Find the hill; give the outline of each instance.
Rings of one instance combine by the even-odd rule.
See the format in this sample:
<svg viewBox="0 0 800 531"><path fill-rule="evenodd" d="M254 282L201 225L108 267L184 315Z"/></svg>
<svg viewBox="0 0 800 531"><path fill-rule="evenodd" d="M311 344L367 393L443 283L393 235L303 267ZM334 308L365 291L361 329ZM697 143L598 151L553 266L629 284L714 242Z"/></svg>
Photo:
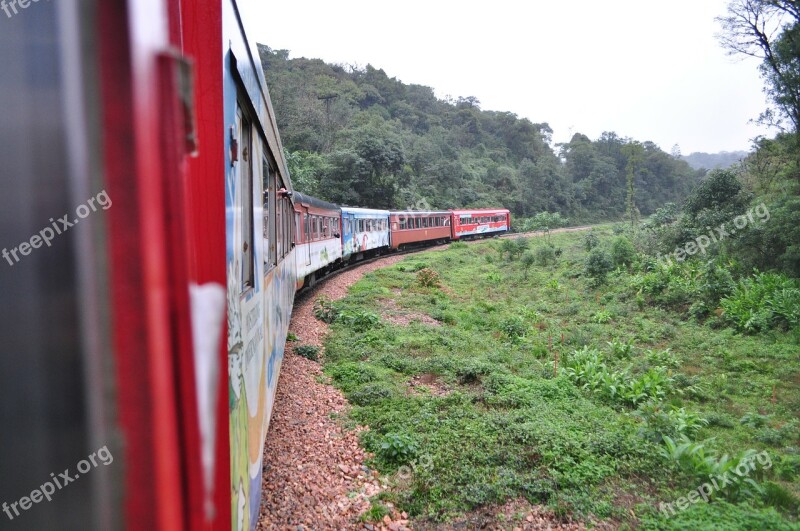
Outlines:
<svg viewBox="0 0 800 531"><path fill-rule="evenodd" d="M717 153L694 152L689 155L680 157L695 169L723 169L729 167L745 158L749 152L741 151L736 151L730 152L725 151Z"/></svg>
<svg viewBox="0 0 800 531"><path fill-rule="evenodd" d="M297 189L342 204L405 209L426 203L435 208L505 206L518 216L529 216L542 211L558 212L577 221L618 218L626 211L627 171L633 173L636 205L642 214L649 214L664 203L683 199L699 176L686 162L668 155L652 142L639 142L608 132L595 141L578 133L566 144L552 145L552 130L546 122L536 123L512 113L482 110L476 97L439 100L431 87L403 83L369 64L365 68L327 64L319 59L289 58L289 52L258 45L292 177Z"/></svg>

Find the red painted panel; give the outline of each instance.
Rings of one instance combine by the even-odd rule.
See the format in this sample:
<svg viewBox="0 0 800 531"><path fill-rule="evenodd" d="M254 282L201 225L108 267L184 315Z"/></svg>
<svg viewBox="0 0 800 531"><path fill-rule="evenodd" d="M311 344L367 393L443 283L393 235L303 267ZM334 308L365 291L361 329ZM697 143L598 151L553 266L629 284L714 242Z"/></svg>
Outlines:
<svg viewBox="0 0 800 531"><path fill-rule="evenodd" d="M226 286L225 182L223 93L222 20L221 3L204 0L183 0L181 9L183 52L195 61L195 121L197 125L198 157L188 159L188 171L185 183L189 231L189 279L198 284L213 282ZM230 485L230 452L228 398L227 323L223 321L218 361L220 366L216 410L214 504L213 518L203 526L207 529L229 528L231 522ZM202 488L202 481L196 486Z"/></svg>

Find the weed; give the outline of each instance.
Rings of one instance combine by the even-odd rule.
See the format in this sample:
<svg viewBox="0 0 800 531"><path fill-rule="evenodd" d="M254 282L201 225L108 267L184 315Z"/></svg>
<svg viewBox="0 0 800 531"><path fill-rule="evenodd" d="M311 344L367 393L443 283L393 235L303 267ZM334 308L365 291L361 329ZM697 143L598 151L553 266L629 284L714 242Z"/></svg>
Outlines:
<svg viewBox="0 0 800 531"><path fill-rule="evenodd" d="M428 288L436 287L440 287L440 278L439 274L434 270L429 268L425 268L420 270L417 274L417 282L420 286Z"/></svg>
<svg viewBox="0 0 800 531"><path fill-rule="evenodd" d="M320 349L318 346L312 345L299 345L294 348L294 351L296 354L301 356L312 361L318 361Z"/></svg>
<svg viewBox="0 0 800 531"><path fill-rule="evenodd" d="M381 441L377 453L380 458L389 463L401 465L411 462L417 455L419 450L418 444L409 434L389 432L385 435Z"/></svg>
<svg viewBox="0 0 800 531"><path fill-rule="evenodd" d="M312 309L314 316L321 321L328 323L333 323L336 319L338 314L338 310L330 298L324 295L322 295L315 300Z"/></svg>

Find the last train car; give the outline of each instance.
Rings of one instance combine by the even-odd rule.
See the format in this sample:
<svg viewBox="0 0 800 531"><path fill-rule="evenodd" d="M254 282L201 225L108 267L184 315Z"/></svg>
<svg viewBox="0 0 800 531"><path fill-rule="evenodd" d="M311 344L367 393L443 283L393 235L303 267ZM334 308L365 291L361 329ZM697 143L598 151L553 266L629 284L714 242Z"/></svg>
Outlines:
<svg viewBox="0 0 800 531"><path fill-rule="evenodd" d="M503 234L510 230L510 211L506 209L473 209L471 210L451 210L452 216L451 231L452 229L452 239L456 240L461 239L472 239Z"/></svg>
<svg viewBox="0 0 800 531"><path fill-rule="evenodd" d="M98 529L169 530L254 529L258 522L262 483L262 458L296 283L292 187L255 43L247 39L254 23L276 23L257 16L255 1L215 0L61 0L57 2L4 2L0 15L0 47L4 54L0 85L4 99L0 122L0 157L4 179L0 179L0 246L5 251L0 276L0 331L6 355L0 377L3 406L0 410L0 500L2 529Z"/></svg>

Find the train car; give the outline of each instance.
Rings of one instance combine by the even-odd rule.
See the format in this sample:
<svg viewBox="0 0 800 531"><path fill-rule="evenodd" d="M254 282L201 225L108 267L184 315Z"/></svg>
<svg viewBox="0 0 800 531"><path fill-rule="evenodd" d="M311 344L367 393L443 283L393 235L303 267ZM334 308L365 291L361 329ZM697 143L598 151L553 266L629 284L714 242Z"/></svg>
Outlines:
<svg viewBox="0 0 800 531"><path fill-rule="evenodd" d="M471 239L502 234L510 230L510 211L506 209L476 209L472 210L451 210L452 216L451 238L455 240L462 239Z"/></svg>
<svg viewBox="0 0 800 531"><path fill-rule="evenodd" d="M252 0L88 0L79 2L18 2L2 23L4 109L1 129L0 157L9 176L0 195L0 235L11 256L0 279L2 314L0 333L8 350L16 353L0 373L0 387L5 393L0 423L6 430L0 440L0 498L8 502L3 529L123 529L137 530L254 529L258 522L262 483L262 457L296 285L292 189L258 51L248 39L254 23L263 23ZM60 471L68 484L51 483Z"/></svg>
<svg viewBox="0 0 800 531"><path fill-rule="evenodd" d="M341 234L340 226L341 220L341 207L295 191L293 195L295 218L295 252L297 264L297 289L301 288L306 283L313 285L321 272L325 272L339 261L342 255Z"/></svg>
<svg viewBox="0 0 800 531"><path fill-rule="evenodd" d="M389 249L390 238L389 231L389 219L390 211L384 210L349 207L342 207L342 260L360 259L365 256L379 253Z"/></svg>
<svg viewBox="0 0 800 531"><path fill-rule="evenodd" d="M390 248L396 250L424 243L439 241L443 242L451 238L451 228L452 214L448 211L391 211L390 216Z"/></svg>

